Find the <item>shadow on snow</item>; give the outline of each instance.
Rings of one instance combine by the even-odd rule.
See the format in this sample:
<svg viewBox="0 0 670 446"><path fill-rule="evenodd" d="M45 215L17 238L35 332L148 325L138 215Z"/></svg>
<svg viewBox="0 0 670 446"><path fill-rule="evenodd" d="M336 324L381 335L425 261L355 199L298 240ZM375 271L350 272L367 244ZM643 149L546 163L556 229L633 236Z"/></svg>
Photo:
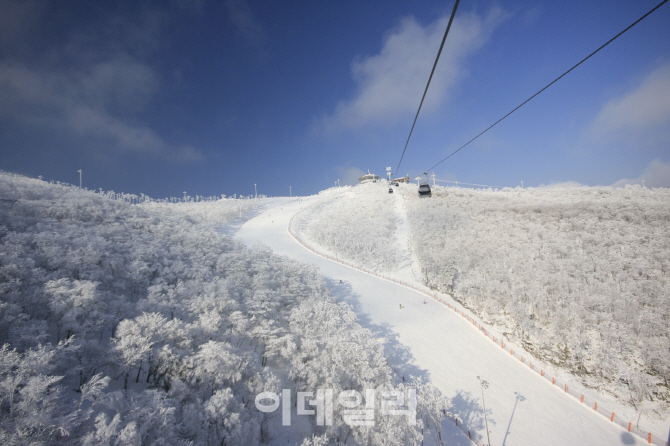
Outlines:
<svg viewBox="0 0 670 446"><path fill-rule="evenodd" d="M390 365L395 370L398 381L410 381L412 376L423 379L425 382L429 382L429 373L425 370L413 365L414 358L409 349L398 340L398 334L393 331L387 324L381 325L373 323L368 315L363 313L358 295L352 289L351 285L347 281L340 283L339 281L326 277L324 277L331 293L337 299L351 305L357 316L358 323L363 327L371 331L373 336L384 340L384 352L389 359Z"/></svg>

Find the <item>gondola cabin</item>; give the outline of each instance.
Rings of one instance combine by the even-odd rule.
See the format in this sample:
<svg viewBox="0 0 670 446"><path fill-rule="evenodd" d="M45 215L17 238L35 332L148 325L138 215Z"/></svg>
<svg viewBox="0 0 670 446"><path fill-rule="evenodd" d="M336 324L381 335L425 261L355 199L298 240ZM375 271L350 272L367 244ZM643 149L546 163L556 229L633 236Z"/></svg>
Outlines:
<svg viewBox="0 0 670 446"><path fill-rule="evenodd" d="M428 183L424 183L419 186L418 192L420 197L422 198L427 197L431 197L432 195L431 189Z"/></svg>

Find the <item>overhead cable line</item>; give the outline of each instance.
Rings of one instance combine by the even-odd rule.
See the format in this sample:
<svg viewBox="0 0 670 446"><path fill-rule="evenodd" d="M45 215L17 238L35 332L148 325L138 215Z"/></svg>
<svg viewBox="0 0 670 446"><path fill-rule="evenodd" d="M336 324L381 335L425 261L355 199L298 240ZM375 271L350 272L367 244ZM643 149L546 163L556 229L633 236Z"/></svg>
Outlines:
<svg viewBox="0 0 670 446"><path fill-rule="evenodd" d="M448 34L454 18L457 8L459 4L460 0L456 0L456 2L453 9L443 38L436 58L424 92L412 126L405 146L394 176L396 175L402 162L405 153L414 128L416 123L423 103L438 62L440 56L446 40Z"/></svg>
<svg viewBox="0 0 670 446"><path fill-rule="evenodd" d="M478 138L503 120L555 83L584 62L609 44L634 26L667 2L669 0L663 0L663 1L622 31L608 41L572 67L546 86L526 100L504 116L483 131L429 169L428 171L432 170Z"/></svg>

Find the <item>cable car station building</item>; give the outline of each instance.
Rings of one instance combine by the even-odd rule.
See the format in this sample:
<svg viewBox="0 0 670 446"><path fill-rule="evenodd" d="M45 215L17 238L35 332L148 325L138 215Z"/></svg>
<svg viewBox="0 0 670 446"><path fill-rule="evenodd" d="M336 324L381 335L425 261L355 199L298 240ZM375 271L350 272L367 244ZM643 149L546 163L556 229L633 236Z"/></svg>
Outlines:
<svg viewBox="0 0 670 446"><path fill-rule="evenodd" d="M379 175L371 174L368 169L368 173L360 177L359 180L361 184L374 182L378 182L380 178L380 176Z"/></svg>
<svg viewBox="0 0 670 446"><path fill-rule="evenodd" d="M410 178L408 174L407 176L393 179L391 182L392 184L397 185L401 183L405 183L409 184L410 182Z"/></svg>

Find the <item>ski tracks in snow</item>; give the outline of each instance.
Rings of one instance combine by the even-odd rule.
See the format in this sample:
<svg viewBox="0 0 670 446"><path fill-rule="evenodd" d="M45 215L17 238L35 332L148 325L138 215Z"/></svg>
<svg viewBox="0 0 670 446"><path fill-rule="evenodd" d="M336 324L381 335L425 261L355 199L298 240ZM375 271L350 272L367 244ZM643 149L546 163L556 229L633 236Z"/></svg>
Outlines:
<svg viewBox="0 0 670 446"><path fill-rule="evenodd" d="M399 252L398 262L399 266L394 275L401 279L411 282L420 282L420 273L417 259L412 250L409 242L410 232L404 201L400 193L394 193L394 208L396 215L396 226L395 243L398 254Z"/></svg>
<svg viewBox="0 0 670 446"><path fill-rule="evenodd" d="M333 295L351 304L358 315L360 323L384 339L392 366L405 376L412 374L425 377L451 400L455 415L473 430L481 445L486 439L478 374L491 384L485 392L488 420L492 444L509 446L616 445L647 444L592 409L578 403L541 377L525 369L524 365L491 342L485 342L478 330L462 317L438 302L428 299L426 304L414 291L374 277L338 263L315 255L296 242L287 230L291 218L303 208L324 198L307 196L300 202L284 203L280 209L271 209L273 225L265 212L246 222L237 233L237 237L250 246L261 241L278 254L316 265L328 282ZM396 199L398 222L397 236L398 249L412 259L407 246L408 229L401 199ZM471 445L470 440L458 428L445 421L443 432L450 444ZM411 267L404 272L413 277Z"/></svg>

